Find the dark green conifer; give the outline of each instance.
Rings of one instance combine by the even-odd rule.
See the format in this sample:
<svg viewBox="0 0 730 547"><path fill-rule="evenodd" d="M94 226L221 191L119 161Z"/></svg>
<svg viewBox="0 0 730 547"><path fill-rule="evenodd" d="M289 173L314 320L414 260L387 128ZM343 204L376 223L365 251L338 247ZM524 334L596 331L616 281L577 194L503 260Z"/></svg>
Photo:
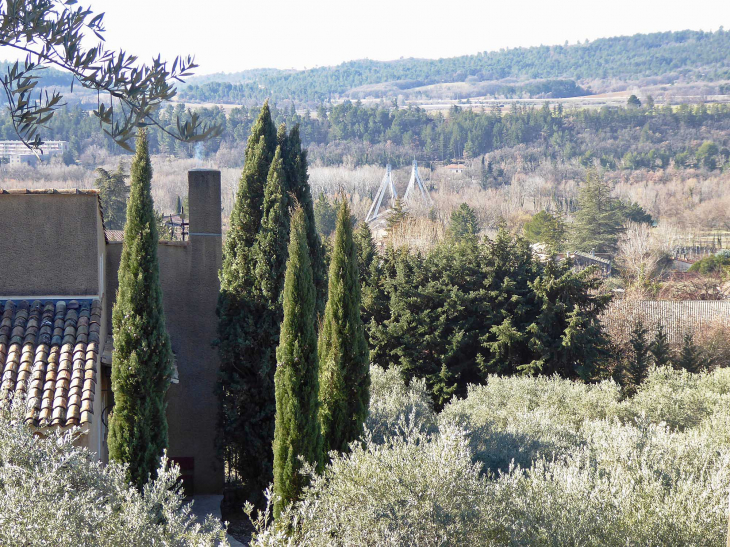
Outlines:
<svg viewBox="0 0 730 547"><path fill-rule="evenodd" d="M252 246L261 222L264 188L277 144L276 130L272 120L268 102L262 107L259 117L251 129L245 152L245 161L244 166L230 219L230 228L226 236L224 256L224 272L227 268L225 262L231 263L237 259L240 252Z"/></svg>
<svg viewBox="0 0 730 547"><path fill-rule="evenodd" d="M368 223L363 222L355 232L354 239L358 255L358 266L361 288L361 315L363 323L367 326L374 317L377 310L385 310L388 297L384 294L381 282L381 270L376 246ZM367 342L370 348L370 342L367 327L365 334ZM378 316L377 321L384 321L386 317Z"/></svg>
<svg viewBox="0 0 730 547"><path fill-rule="evenodd" d="M650 345L647 339L648 330L642 320L636 320L632 326L629 337L629 343L632 349L631 353L628 357L625 365L626 381L630 392L635 392L644 381L648 375L648 371L651 363Z"/></svg>
<svg viewBox="0 0 730 547"><path fill-rule="evenodd" d="M377 253L370 228L367 222L362 222L355 232L353 237L357 251L358 261L358 267L361 283L368 277L368 273L375 258Z"/></svg>
<svg viewBox="0 0 730 547"><path fill-rule="evenodd" d="M683 338L683 342L679 352L674 362L675 368L687 370L688 372L695 373L701 372L702 364L702 358L700 348L694 343L694 338L690 333L686 333Z"/></svg>
<svg viewBox="0 0 730 547"><path fill-rule="evenodd" d="M282 309L280 299L283 288L290 222L287 197L284 192L285 183L281 153L281 148L278 146L271 164L264 193L262 220L260 230L256 237L254 254L256 262L255 271L255 276L261 291L261 296L265 303L273 310L278 312ZM280 324L280 317L276 324Z"/></svg>
<svg viewBox="0 0 730 547"><path fill-rule="evenodd" d="M282 148L282 155L287 186L286 192L290 194L294 201L303 211L305 215L307 239L310 255L317 300L316 308L318 317L322 315L325 306L327 286L327 271L325 263L325 252L316 225L314 211L314 205L308 180L308 174L307 151L302 149L299 126L295 125L290 131L288 135L280 128L278 140Z"/></svg>
<svg viewBox="0 0 730 547"><path fill-rule="evenodd" d="M272 472L271 443L273 439L275 415L273 349L276 345L277 328L274 332L261 318L266 315L270 307L263 296L262 285L256 277L256 255L254 247L261 224L264 207L264 190L277 145L275 129L267 103L265 104L251 132L247 147L244 167L236 196L223 252L223 266L220 274L221 288L218 304L218 345L221 364L218 387L220 403L220 444L224 458L233 469L247 484L250 497L259 495L271 480ZM271 204L277 202L272 196Z"/></svg>
<svg viewBox="0 0 730 547"><path fill-rule="evenodd" d="M663 324L659 323L656 330L654 339L650 347L650 350L654 365L658 367L667 366L671 365L671 350L666 333L664 329Z"/></svg>
<svg viewBox="0 0 730 547"><path fill-rule="evenodd" d="M576 249L587 252L610 253L615 252L617 248L618 237L622 229L623 218L620 203L611 196L611 190L608 184L602 180L597 173L589 170L586 181L579 188L578 209L575 214L574 233L574 244Z"/></svg>
<svg viewBox="0 0 730 547"><path fill-rule="evenodd" d="M331 450L345 451L350 443L359 437L368 412L370 379L369 374L369 353L361 317L361 295L357 251L353 238L351 215L347 201L343 199L338 215L329 273L328 299L319 339L319 349L320 417L325 454Z"/></svg>
<svg viewBox="0 0 730 547"><path fill-rule="evenodd" d="M478 223L475 211L467 203L462 203L459 208L453 211L450 218L449 235L453 242L457 242L475 239L479 230Z"/></svg>
<svg viewBox="0 0 730 547"><path fill-rule="evenodd" d="M123 247L118 275L119 285L112 315L114 342L112 361L112 386L115 404L109 423L108 442L110 460L128 464L126 479L141 489L150 476L155 477L161 455L168 443L165 396L172 375L172 356L168 334L166 330L157 254L158 235L151 190L152 167L150 161L146 131L140 130L137 137L136 152L132 162L130 195L127 210Z"/></svg>
<svg viewBox="0 0 730 547"><path fill-rule="evenodd" d="M318 418L319 408L319 394L316 324L316 296L308 247L305 213L299 208L292 217L290 239L283 300L284 318L281 327L279 345L276 352L277 362L275 377L276 401L276 420L274 442L274 514L276 518L288 503L298 499L306 483L306 477L301 474L301 457L311 465L322 461L322 440Z"/></svg>
<svg viewBox="0 0 730 547"><path fill-rule="evenodd" d="M336 205L332 205L327 197L324 193L320 193L318 198L314 205L315 222L316 224L317 230L321 237L328 238L334 231L336 227L337 217L337 210Z"/></svg>

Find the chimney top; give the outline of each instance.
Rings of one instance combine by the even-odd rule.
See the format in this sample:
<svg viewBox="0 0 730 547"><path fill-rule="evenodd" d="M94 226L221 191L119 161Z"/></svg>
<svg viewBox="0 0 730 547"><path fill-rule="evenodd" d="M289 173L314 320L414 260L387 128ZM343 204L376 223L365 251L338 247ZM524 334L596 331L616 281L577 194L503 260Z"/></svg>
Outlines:
<svg viewBox="0 0 730 547"><path fill-rule="evenodd" d="M221 176L220 171L212 169L191 169L188 174L188 181L189 187L188 191L189 211L189 232L191 237L200 236L222 236L221 211Z"/></svg>

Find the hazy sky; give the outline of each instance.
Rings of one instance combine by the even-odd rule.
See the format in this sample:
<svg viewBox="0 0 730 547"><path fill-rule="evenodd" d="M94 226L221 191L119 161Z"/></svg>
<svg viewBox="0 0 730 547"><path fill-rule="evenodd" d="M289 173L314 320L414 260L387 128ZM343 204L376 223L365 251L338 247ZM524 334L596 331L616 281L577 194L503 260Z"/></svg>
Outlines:
<svg viewBox="0 0 730 547"><path fill-rule="evenodd" d="M446 0L374 0L355 2L348 0L258 0L81 0L82 5L90 4L93 10L106 12L107 42L109 46L122 47L146 60L159 52L167 59L179 54L194 54L200 67L196 73L229 72L261 67L300 68L337 64L347 60L365 58L387 60L403 57L447 57L509 47L570 43L603 37L657 31L689 29L714 30L723 25L730 29L730 1L614 0L607 2L567 0L551 1L539 0L507 1L473 0L457 2Z"/></svg>

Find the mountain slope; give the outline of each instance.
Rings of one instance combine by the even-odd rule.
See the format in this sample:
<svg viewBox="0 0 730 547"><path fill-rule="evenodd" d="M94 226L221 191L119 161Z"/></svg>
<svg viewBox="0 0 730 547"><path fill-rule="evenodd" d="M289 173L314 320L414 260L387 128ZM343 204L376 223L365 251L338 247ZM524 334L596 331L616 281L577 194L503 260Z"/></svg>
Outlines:
<svg viewBox="0 0 730 547"><path fill-rule="evenodd" d="M357 87L394 82L397 89L408 89L439 83L464 82L484 82L505 80L568 79L583 82L594 80L617 79L629 81L650 77L665 76L667 81L690 80L716 81L730 76L730 31L708 32L687 30L600 39L585 44L546 46L511 49L443 59L405 59L393 61L356 60L333 67L324 67L300 71L248 71L240 76L247 80L231 84L232 75L226 75L227 82L212 82L188 85L181 91L181 98L185 100L243 103L250 101L259 102L266 98L277 100L290 99L300 102L319 102L343 96Z"/></svg>

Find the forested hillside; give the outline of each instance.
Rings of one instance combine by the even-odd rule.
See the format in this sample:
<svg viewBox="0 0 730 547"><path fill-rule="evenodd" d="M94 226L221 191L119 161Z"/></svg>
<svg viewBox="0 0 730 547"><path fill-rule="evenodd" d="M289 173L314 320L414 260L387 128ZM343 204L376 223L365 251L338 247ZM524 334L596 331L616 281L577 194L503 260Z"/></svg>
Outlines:
<svg viewBox="0 0 730 547"><path fill-rule="evenodd" d="M702 167L712 170L723 166L730 156L730 105L687 105L655 107L651 103L638 107L567 110L559 104L537 108L514 106L504 114L499 110L475 111L453 107L447 115L431 115L417 107L402 109L371 107L346 101L329 109L322 107L314 114L299 115L292 109L272 109L277 124L300 125L302 141L308 147L311 160L322 165L408 164L414 159L448 161L453 158L473 158L490 153L495 167L509 168L518 165L529 171L545 161L552 163L576 159L586 167L597 161L605 168L627 170ZM232 165L243 163L243 144L248 136L257 109L235 108L227 113L217 107L197 111L203 119L219 123L223 128L222 136L194 147L175 140L159 131L150 130L150 150L155 153L204 158L227 152L226 157L216 159ZM65 161L71 164L93 144L119 154L116 146L98 131L98 121L80 108L61 110L50 123L45 138L70 141ZM161 126L172 126L177 115L185 116L184 105L164 109L158 116ZM13 139L13 128L8 115L0 115L0 139Z"/></svg>
<svg viewBox="0 0 730 547"><path fill-rule="evenodd" d="M209 81L205 83L192 83L181 91L183 100L244 104L269 98L273 101L321 102L340 97L360 86L396 82L396 88L407 89L445 82L490 82L510 78L518 80L551 79L569 79L580 81L599 79L617 79L627 81L650 77L664 77L663 81L718 81L730 76L730 60L726 54L730 46L730 31L721 30L714 32L692 31L667 32L601 39L581 44L518 48L443 59L406 59L391 61L355 60L333 67L323 67L300 71L248 71L240 75L241 83L231 83L232 77L228 74L225 81ZM567 97L564 84L551 86L547 93L554 92L553 97Z"/></svg>

